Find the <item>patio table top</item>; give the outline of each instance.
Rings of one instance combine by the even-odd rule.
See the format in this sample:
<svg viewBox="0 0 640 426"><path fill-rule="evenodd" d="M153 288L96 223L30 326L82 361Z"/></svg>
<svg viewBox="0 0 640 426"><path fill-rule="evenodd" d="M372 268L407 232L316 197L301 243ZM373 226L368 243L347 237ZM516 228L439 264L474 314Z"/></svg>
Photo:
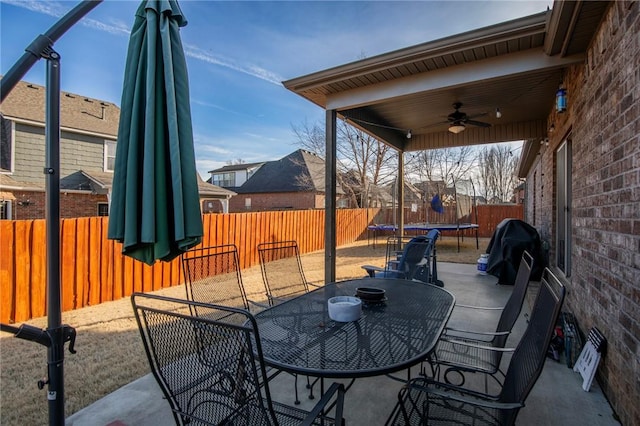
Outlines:
<svg viewBox="0 0 640 426"><path fill-rule="evenodd" d="M364 278L327 284L323 287L289 300L256 314L264 358L267 364L280 370L317 377L350 378L374 376L401 371L424 360L434 348L451 313L455 302L454 295L442 288L427 284L398 279ZM335 296L355 296L357 287L377 287L385 290L386 302L377 304L363 304L361 318L352 322L336 322L329 318L327 300Z"/></svg>

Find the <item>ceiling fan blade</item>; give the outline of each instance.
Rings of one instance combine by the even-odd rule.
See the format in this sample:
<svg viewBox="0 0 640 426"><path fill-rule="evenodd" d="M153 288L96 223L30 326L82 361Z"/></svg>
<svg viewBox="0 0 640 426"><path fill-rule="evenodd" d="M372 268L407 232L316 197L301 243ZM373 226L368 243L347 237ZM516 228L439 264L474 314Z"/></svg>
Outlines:
<svg viewBox="0 0 640 426"><path fill-rule="evenodd" d="M491 127L491 124L489 123L472 120L466 120L465 124L470 124L475 126L489 128L487 127Z"/></svg>
<svg viewBox="0 0 640 426"><path fill-rule="evenodd" d="M467 115L467 119L473 119L481 117L488 115L488 112L484 112L482 113L471 115L472 116Z"/></svg>

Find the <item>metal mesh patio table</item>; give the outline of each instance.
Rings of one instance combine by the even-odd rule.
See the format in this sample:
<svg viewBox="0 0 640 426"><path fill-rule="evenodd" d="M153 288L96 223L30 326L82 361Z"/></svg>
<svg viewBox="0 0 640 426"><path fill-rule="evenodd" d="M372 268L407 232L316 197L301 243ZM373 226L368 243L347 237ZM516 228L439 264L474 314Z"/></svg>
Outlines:
<svg viewBox="0 0 640 426"><path fill-rule="evenodd" d="M327 284L323 287L289 300L256 314L265 361L269 365L280 370L317 377L350 378L374 376L401 371L424 360L434 348L454 306L454 296L442 288L428 284L399 279L364 278ZM386 300L381 304L363 304L361 319L351 322L337 322L330 319L328 314L327 299L336 296L355 296L357 287L377 287L385 290Z"/></svg>

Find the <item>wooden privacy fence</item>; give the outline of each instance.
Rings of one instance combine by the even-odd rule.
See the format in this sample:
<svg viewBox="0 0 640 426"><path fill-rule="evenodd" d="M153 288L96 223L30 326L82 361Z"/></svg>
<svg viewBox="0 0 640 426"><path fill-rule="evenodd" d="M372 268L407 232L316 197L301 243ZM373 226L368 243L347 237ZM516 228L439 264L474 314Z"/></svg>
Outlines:
<svg viewBox="0 0 640 426"><path fill-rule="evenodd" d="M63 312L123 298L136 291L147 292L181 284L183 280L182 269L179 257L170 262L158 262L151 267L121 254L121 244L107 239L108 218L104 217L61 219L61 304ZM46 315L46 224L44 220L31 220L9 221L0 221L0 321L6 323L19 322ZM237 244L242 269L258 264L257 244L279 240L297 240L301 254L324 249L324 210L301 210L224 214L203 214L204 234L202 245ZM366 235L366 229L378 209L342 209L337 211L337 245L348 244Z"/></svg>
<svg viewBox="0 0 640 426"><path fill-rule="evenodd" d="M470 215L467 215L459 219L459 223L473 223L479 225L478 232L478 237L491 237L497 225L505 218L510 218L523 220L524 216L523 204L488 204L482 205L474 206ZM457 223L456 206L446 206L443 213L437 213L429 210L427 219L429 223L449 224L453 224ZM404 216L405 220L405 224L425 222L425 212L420 210L412 212L410 208L405 207ZM393 223L393 213L392 209L381 209L373 221L378 224L389 224ZM475 230L463 230L464 236L475 236ZM476 218L476 208L477 210L477 221Z"/></svg>

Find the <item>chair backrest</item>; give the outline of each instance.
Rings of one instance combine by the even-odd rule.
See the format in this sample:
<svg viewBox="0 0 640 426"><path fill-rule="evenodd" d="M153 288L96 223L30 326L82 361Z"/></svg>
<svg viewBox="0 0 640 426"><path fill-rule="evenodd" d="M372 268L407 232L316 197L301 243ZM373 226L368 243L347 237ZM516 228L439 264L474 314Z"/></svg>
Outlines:
<svg viewBox="0 0 640 426"><path fill-rule="evenodd" d="M295 296L303 293L308 292L308 285L303 270L298 246L296 241L278 241L274 242L262 243L257 246L263 281L271 304L273 298L285 298Z"/></svg>
<svg viewBox="0 0 640 426"><path fill-rule="evenodd" d="M233 244L222 245L192 249L182 255L182 263L187 295L187 299L193 301L245 308L249 309L248 303L243 284L237 249Z"/></svg>
<svg viewBox="0 0 640 426"><path fill-rule="evenodd" d="M547 357L547 352L565 295L565 288L555 275L546 267L540 283L540 288L531 312L529 323L511 358L499 397L500 402L513 403L523 403L540 375ZM518 410L508 412L509 417L501 424L512 424L515 420Z"/></svg>
<svg viewBox="0 0 640 426"><path fill-rule="evenodd" d="M425 256L432 246L434 242L426 236L416 236L409 241L405 246L403 253L399 261L397 272L405 279L409 280L413 279L420 267L425 265L428 261Z"/></svg>
<svg viewBox="0 0 640 426"><path fill-rule="evenodd" d="M428 262L427 266L424 270L429 272L426 282L433 284L436 284L438 280L437 275L437 267L436 242L440 235L440 231L436 229L431 229L426 235L427 239L431 242L425 253L425 257ZM420 279L419 277L416 278Z"/></svg>
<svg viewBox="0 0 640 426"><path fill-rule="evenodd" d="M496 347L504 347L509 333L512 329L521 311L527 291L531 276L534 261L531 255L526 251L524 251L520 262L512 292L502 311L500 318L497 325L496 332L506 332L506 333L495 337L491 343Z"/></svg>
<svg viewBox="0 0 640 426"><path fill-rule="evenodd" d="M257 326L252 315L240 309L137 293L131 296L132 305L152 372L171 406L177 424L277 424L267 384L261 390L260 383L266 383L266 374ZM206 311L205 315L195 317L190 313L195 310Z"/></svg>

